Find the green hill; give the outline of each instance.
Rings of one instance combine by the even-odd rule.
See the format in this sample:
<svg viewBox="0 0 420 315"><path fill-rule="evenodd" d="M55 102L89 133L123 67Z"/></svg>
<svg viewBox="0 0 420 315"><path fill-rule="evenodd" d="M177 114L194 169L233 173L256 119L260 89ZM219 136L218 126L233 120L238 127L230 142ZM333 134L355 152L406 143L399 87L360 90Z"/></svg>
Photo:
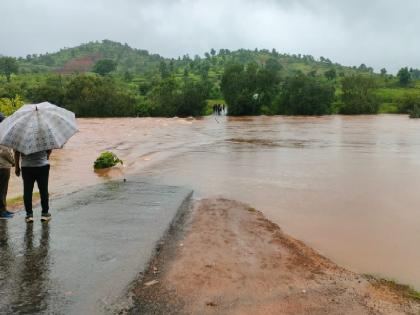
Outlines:
<svg viewBox="0 0 420 315"><path fill-rule="evenodd" d="M231 69L229 82L224 85L231 93L230 103L238 100L239 112L244 104L250 108L253 114L263 113L269 114L309 112L318 113L305 105L295 111L291 111L291 106L299 101L306 103L323 102L324 97L317 98L314 93L333 93L332 104L328 106L326 113L336 113L341 111L343 101L349 94L343 90L343 83L348 77L361 76L370 80L358 80L355 84L365 84L371 95L367 99L370 103L373 99L379 106L370 107L374 112L391 113L401 111L398 106L402 99L409 97L404 108L412 108L415 99L420 98L420 69L405 69L404 74L407 79L403 85L398 76L389 75L384 68L380 74L364 64L357 67L344 66L324 57L317 59L310 55L280 53L275 50L259 49L252 50L242 49L231 51L227 49L211 50L202 56L190 56L186 54L177 58L168 58L110 40L91 42L70 48L64 48L57 52L37 55L29 55L25 58L0 58L0 74L0 98L4 104L12 104L17 96L27 102L35 102L47 100L71 109L83 116L182 115L198 115L211 112L211 104L224 102L227 95L223 92L223 78L227 78L225 69ZM110 69L98 71L98 64L106 64ZM260 96L256 105L252 98L256 95ZM203 99L207 100L208 108L203 108ZM305 97L299 94L299 89L306 93ZM355 103L361 103L354 93ZM287 102L285 92L291 93ZM1 69L13 69L7 73ZM239 89L241 95L234 95ZM360 93L368 93L361 88Z"/></svg>
<svg viewBox="0 0 420 315"><path fill-rule="evenodd" d="M164 58L157 54L150 53L146 50L136 49L124 44L107 40L85 43L73 48L64 48L57 52L37 55L29 55L25 58L19 58L20 73L40 73L53 72L66 74L89 71L95 62L101 59L113 59L117 64L117 72L123 73L128 71L134 74L142 74L159 69L162 60L176 70L185 69L198 73L203 63L208 67L210 72L214 74L222 73L225 65L229 63L238 63L245 64L252 62L263 65L270 59L275 58L282 67L286 75L298 71L306 73L322 74L333 67L342 75L358 72L373 72L373 69L363 65L359 68L348 67L332 62L327 58L322 57L317 61L313 56L300 54L292 55L279 53L275 50L247 50L243 49L232 51L223 48L217 52L213 50L201 57L197 56L192 57L187 54L175 59Z"/></svg>

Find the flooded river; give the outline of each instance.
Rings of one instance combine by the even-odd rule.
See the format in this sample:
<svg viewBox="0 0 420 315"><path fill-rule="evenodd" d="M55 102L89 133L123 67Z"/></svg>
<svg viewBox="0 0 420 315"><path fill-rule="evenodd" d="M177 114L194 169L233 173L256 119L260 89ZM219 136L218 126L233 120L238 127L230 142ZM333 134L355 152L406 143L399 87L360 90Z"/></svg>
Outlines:
<svg viewBox="0 0 420 315"><path fill-rule="evenodd" d="M302 240L339 264L357 272L378 274L420 288L420 122L403 116L384 116L347 117L334 116L318 118L266 117L250 117L244 118L208 117L201 120L144 118L134 119L79 119L80 132L63 149L53 153L52 164L51 191L57 195L77 190L86 186L130 174L142 174L166 184L184 185L194 188L196 198L221 196L246 202L264 212L267 217L281 226L288 233ZM124 166L107 173L95 173L92 166L95 158L103 150L111 150L124 160ZM10 195L21 195L21 183L15 177L11 184Z"/></svg>

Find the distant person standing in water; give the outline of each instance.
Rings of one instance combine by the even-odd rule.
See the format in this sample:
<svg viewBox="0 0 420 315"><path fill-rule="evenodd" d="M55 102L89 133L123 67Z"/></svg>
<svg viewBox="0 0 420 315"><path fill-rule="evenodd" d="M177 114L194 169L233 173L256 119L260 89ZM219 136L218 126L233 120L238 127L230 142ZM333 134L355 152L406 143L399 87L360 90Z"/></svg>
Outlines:
<svg viewBox="0 0 420 315"><path fill-rule="evenodd" d="M14 160L13 155L11 149L4 146L0 145L0 219L9 219L13 217L13 213L7 211L7 197L8 187L10 176L10 170L14 165ZM0 124L6 117L0 112Z"/></svg>
<svg viewBox="0 0 420 315"><path fill-rule="evenodd" d="M40 194L42 211L41 220L42 222L46 222L50 220L51 216L49 212L49 194L48 190L49 172L50 168L49 161L51 150L47 151L42 151L27 155L25 155L15 150L15 172L18 177L22 174L24 189L24 204L26 212L26 217L25 221L32 224L33 220L32 197L35 182L37 182ZM21 161L21 168L20 168L20 159Z"/></svg>

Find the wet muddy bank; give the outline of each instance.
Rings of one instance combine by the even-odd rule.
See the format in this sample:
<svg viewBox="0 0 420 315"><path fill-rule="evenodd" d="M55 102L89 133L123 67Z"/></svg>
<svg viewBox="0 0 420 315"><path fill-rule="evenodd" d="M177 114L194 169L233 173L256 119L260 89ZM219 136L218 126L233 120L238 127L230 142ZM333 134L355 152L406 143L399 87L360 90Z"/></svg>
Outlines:
<svg viewBox="0 0 420 315"><path fill-rule="evenodd" d="M392 287L385 283L347 270L338 266L303 243L287 235L275 224L266 219L260 212L244 204L224 199L205 199L195 203L190 212L186 214L159 249L143 278L136 285L134 291L134 308L123 313L138 314L299 314L420 314L420 301L408 298L400 287Z"/></svg>

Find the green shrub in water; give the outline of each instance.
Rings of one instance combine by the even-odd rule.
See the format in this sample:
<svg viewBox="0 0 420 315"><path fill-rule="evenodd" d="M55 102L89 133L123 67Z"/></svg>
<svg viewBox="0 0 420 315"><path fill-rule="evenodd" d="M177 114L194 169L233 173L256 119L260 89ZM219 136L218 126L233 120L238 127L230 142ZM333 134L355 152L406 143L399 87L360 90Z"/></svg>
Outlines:
<svg viewBox="0 0 420 315"><path fill-rule="evenodd" d="M101 169L113 167L119 163L123 164L123 161L118 158L114 153L108 151L101 153L101 154L96 160L94 163L94 169Z"/></svg>
<svg viewBox="0 0 420 315"><path fill-rule="evenodd" d="M413 106L413 108L410 112L410 113L409 117L412 118L418 118L416 119L420 118L420 108L417 104Z"/></svg>

